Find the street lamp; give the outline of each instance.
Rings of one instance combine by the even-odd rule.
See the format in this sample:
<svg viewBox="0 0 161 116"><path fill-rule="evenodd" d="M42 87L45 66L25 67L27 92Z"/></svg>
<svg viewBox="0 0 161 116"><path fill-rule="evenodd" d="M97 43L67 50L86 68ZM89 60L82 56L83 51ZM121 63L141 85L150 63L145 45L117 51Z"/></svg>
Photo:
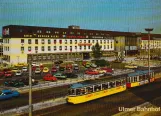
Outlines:
<svg viewBox="0 0 161 116"><path fill-rule="evenodd" d="M150 32L153 31L153 28L145 28L146 29L144 30L148 32L148 70L150 76Z"/></svg>

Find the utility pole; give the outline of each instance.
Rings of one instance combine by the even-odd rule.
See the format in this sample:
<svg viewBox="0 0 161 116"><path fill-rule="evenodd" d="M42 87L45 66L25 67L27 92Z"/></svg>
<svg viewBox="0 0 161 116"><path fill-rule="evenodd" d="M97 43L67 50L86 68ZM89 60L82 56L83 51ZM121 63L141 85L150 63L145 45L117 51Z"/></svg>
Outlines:
<svg viewBox="0 0 161 116"><path fill-rule="evenodd" d="M153 31L153 28L145 28L145 31L149 32L148 33L148 67L149 77L150 75L150 32Z"/></svg>
<svg viewBox="0 0 161 116"><path fill-rule="evenodd" d="M31 61L29 64L29 116L32 116L32 107L33 109L32 102L32 76L31 78L32 73L31 66Z"/></svg>

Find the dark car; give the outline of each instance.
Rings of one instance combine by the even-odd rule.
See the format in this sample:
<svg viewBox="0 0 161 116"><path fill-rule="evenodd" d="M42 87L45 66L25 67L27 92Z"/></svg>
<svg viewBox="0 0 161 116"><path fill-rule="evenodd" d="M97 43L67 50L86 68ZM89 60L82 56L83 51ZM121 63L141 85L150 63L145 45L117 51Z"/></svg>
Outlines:
<svg viewBox="0 0 161 116"><path fill-rule="evenodd" d="M64 74L68 77L66 78L77 78L79 76L73 73L66 73Z"/></svg>
<svg viewBox="0 0 161 116"><path fill-rule="evenodd" d="M19 79L20 82L24 83L24 85L29 85L29 79L30 78L27 77ZM34 79L32 79L32 85L37 85L38 83L38 81Z"/></svg>
<svg viewBox="0 0 161 116"><path fill-rule="evenodd" d="M17 79L12 79L14 80L6 80L4 83L5 86L18 87L23 87L24 85L25 84Z"/></svg>

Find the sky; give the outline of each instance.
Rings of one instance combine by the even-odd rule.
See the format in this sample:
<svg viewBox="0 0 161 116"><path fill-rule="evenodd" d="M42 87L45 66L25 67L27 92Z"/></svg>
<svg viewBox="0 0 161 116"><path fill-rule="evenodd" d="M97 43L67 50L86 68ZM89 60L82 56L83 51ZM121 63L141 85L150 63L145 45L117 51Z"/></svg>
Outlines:
<svg viewBox="0 0 161 116"><path fill-rule="evenodd" d="M2 34L2 27L8 25L23 25L34 26L55 27L66 28L70 25L78 25L82 29L105 30L113 31L134 32L145 32L145 28L154 28L152 33L161 34L161 0L0 0L0 37Z"/></svg>

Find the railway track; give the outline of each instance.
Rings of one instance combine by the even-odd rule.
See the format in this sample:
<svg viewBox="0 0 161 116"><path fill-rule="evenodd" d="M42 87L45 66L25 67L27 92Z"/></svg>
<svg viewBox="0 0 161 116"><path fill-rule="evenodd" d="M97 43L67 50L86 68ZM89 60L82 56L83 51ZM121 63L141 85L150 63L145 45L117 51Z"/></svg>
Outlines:
<svg viewBox="0 0 161 116"><path fill-rule="evenodd" d="M130 108L139 105L146 102L149 102L158 107L161 107L161 91L160 93L161 87L161 79L158 79L153 83L145 85L131 89L128 90L118 94L109 96L92 101L89 102L76 105L68 104L64 104L57 106L49 108L39 111L36 111L32 114L35 116L90 116L88 115L97 116L110 116L120 112L119 111L118 109L119 107L123 107ZM20 116L26 116L29 114L24 114ZM157 116L161 115L159 111L158 113Z"/></svg>

